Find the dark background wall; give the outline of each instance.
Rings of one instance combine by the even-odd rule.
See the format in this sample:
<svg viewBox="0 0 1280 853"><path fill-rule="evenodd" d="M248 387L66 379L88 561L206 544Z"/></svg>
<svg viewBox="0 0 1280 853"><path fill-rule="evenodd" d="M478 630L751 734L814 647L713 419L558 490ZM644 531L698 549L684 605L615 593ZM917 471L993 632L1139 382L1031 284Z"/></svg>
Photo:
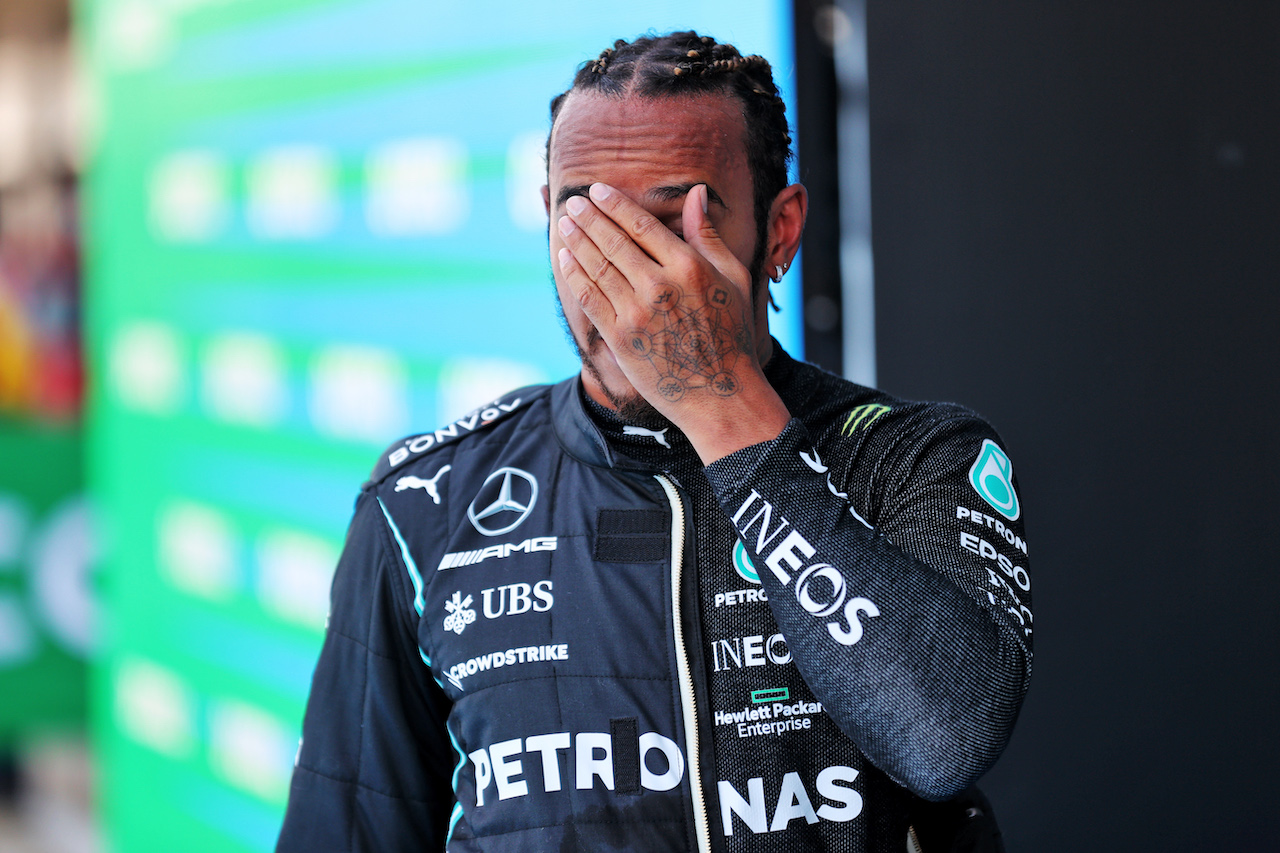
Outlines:
<svg viewBox="0 0 1280 853"><path fill-rule="evenodd" d="M907 397L961 400L991 419L1008 442L1026 507L1036 609L1036 675L1013 743L983 785L993 797L1011 851L1205 851L1278 849L1275 798L1280 758L1278 666L1280 463L1280 342L1280 3L1037 3L870 1L868 12L879 385Z"/></svg>

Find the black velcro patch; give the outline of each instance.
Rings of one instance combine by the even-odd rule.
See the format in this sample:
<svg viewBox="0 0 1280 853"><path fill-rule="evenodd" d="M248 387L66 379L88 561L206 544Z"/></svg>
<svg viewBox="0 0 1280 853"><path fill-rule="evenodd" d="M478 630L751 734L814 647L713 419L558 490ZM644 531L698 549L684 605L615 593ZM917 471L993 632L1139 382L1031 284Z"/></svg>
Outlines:
<svg viewBox="0 0 1280 853"><path fill-rule="evenodd" d="M638 719L634 717L610 719L610 729L614 778L614 789L616 793L637 793L641 790L640 777L640 753L638 739Z"/></svg>
<svg viewBox="0 0 1280 853"><path fill-rule="evenodd" d="M633 510L605 509L599 511L597 521L597 535L595 545L595 559L602 562L630 563L645 562L659 562L668 558L670 551L670 515L663 510Z"/></svg>

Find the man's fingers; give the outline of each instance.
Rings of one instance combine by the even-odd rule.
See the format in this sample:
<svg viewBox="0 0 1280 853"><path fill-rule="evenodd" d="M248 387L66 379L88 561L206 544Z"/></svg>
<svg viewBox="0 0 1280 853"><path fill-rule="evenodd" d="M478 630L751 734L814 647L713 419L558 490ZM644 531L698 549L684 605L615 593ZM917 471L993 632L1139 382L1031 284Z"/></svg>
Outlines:
<svg viewBox="0 0 1280 853"><path fill-rule="evenodd" d="M608 295L624 295L632 290L632 285L611 259L600 248L594 239L569 216L563 216L557 223L562 239L582 272ZM594 211L595 218L603 218L598 211ZM621 236L615 225L614 232Z"/></svg>
<svg viewBox="0 0 1280 853"><path fill-rule="evenodd" d="M711 261L721 274L733 281L741 281L743 269L741 264L724 243L708 216L707 188L705 184L699 184L690 190L685 199L682 212L685 241L704 257Z"/></svg>
<svg viewBox="0 0 1280 853"><path fill-rule="evenodd" d="M656 217L634 202L623 193L606 184L594 183L589 190L591 200L607 218L623 231L630 241L642 249L645 257L655 259L660 263L673 252L679 252L682 241Z"/></svg>
<svg viewBox="0 0 1280 853"><path fill-rule="evenodd" d="M643 275L654 267L654 261L637 242L624 225L614 220L609 212L598 207L590 200L575 195L566 202L570 222L582 230L573 237L580 239L583 234L588 238L600 255L629 278ZM591 270L590 262L578 248L571 246L586 269ZM562 227L561 232L567 243L571 235ZM613 196L621 197L621 193L614 191Z"/></svg>
<svg viewBox="0 0 1280 853"><path fill-rule="evenodd" d="M645 325L658 313L665 313L686 302L692 310L706 302L724 310L740 302L749 306L751 285L748 272L721 239L707 213L708 187L699 183L686 194L681 214L685 239L678 238L662 221L610 186L598 182L589 188L590 200L576 195L565 202L567 213L556 224L569 255L561 254L562 270L587 313L601 330L619 321L625 326ZM588 300L607 301L612 311L588 304ZM595 313L603 311L608 318L596 318Z"/></svg>
<svg viewBox="0 0 1280 853"><path fill-rule="evenodd" d="M562 247L558 253L558 260L563 278L589 318L599 327L603 324L610 324L616 321L616 312L608 296L585 271L570 249Z"/></svg>

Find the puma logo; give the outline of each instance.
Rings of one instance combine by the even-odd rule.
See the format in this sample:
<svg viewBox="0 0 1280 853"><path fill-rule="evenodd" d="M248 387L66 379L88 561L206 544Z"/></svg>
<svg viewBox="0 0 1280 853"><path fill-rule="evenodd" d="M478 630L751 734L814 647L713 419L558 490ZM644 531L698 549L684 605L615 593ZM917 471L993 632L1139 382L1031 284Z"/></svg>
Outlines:
<svg viewBox="0 0 1280 853"><path fill-rule="evenodd" d="M451 469L451 465L445 465L430 479L422 479L413 475L402 477L396 481L395 491L399 492L416 488L426 490L436 505L441 503L441 498L437 486L437 481Z"/></svg>
<svg viewBox="0 0 1280 853"><path fill-rule="evenodd" d="M624 425L623 429L624 435L636 435L649 436L655 439L657 443L671 450L671 446L667 441L665 435L667 428L657 431L651 430L638 426Z"/></svg>

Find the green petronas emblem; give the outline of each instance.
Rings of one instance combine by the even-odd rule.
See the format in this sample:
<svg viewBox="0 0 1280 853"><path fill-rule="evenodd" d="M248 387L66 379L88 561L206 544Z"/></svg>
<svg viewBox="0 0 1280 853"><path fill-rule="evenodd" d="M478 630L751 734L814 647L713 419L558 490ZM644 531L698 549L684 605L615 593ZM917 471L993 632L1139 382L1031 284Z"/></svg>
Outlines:
<svg viewBox="0 0 1280 853"><path fill-rule="evenodd" d="M740 540L735 542L732 554L732 563L734 568L741 577L753 584L761 584L757 571Z"/></svg>
<svg viewBox="0 0 1280 853"><path fill-rule="evenodd" d="M1004 517L1012 521L1020 517L1020 504L1012 482L1012 462L996 443L985 438L981 450L969 473L970 483L984 500Z"/></svg>

